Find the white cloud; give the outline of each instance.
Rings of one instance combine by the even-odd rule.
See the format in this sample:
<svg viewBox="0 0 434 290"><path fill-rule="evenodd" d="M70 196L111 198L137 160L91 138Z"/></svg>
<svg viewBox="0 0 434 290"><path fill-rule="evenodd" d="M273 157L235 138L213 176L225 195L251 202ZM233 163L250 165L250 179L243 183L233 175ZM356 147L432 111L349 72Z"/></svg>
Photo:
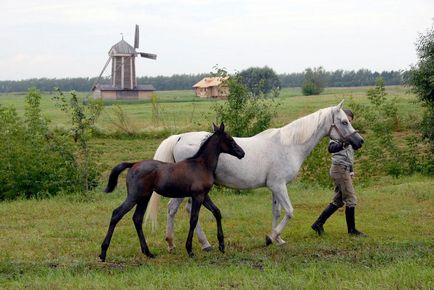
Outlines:
<svg viewBox="0 0 434 290"><path fill-rule="evenodd" d="M0 50L0 79L15 79L38 77L96 76L106 61L108 49L120 39L121 31L128 42L133 42L134 24L140 24L140 50L159 54L157 61L140 59L137 63L138 75L147 75L208 72L216 64L224 66L231 71L249 67L267 65L282 73L300 71L309 66L323 66L327 69L354 69L365 68L378 70L405 69L416 60L414 45L418 32L422 32L433 23L434 2L422 0L408 1L376 0L356 1L282 0L262 1L258 0L222 1L182 0L178 1L136 0L112 1L65 0L15 1L1 1L0 8L4 13L0 19L3 40Z"/></svg>

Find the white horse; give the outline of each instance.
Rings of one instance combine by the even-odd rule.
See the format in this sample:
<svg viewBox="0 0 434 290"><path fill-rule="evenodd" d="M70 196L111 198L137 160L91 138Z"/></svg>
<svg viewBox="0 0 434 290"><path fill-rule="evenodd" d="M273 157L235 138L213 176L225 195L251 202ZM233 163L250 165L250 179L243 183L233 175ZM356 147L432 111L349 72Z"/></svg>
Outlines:
<svg viewBox="0 0 434 290"><path fill-rule="evenodd" d="M296 177L304 161L323 137L328 136L333 139L348 142L356 150L362 146L363 139L352 126L342 108L343 101L337 106L321 109L316 112L296 120L283 127L269 129L249 138L233 138L245 152L245 157L240 160L227 154L220 155L216 172L216 183L235 189L250 189L262 187L268 187L272 193L272 212L273 216L271 233L266 236L266 246L274 242L279 245L287 243L280 236L289 219L293 217L293 207L290 201L287 190L287 184ZM170 136L161 143L154 155L154 159L167 162L178 162L194 155L198 149L202 140L210 133L206 132L191 132L182 134ZM173 241L173 219L184 198L176 198L169 201L166 237L169 252L175 247ZM154 192L147 210L148 216L152 222L156 222L158 207L160 196ZM196 229L197 234L203 250L211 250L212 248L198 223ZM285 213L283 219L279 222L281 207Z"/></svg>

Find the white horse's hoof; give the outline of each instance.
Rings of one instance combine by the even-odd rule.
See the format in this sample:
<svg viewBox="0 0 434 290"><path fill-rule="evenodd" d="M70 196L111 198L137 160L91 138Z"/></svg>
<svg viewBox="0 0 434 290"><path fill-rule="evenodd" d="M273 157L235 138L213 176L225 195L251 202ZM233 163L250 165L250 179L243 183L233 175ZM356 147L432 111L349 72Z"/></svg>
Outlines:
<svg viewBox="0 0 434 290"><path fill-rule="evenodd" d="M176 246L174 245L170 246L167 247L169 253L171 253L175 252Z"/></svg>
<svg viewBox="0 0 434 290"><path fill-rule="evenodd" d="M210 252L214 249L213 248L212 246L209 246L202 248L202 251L206 252Z"/></svg>
<svg viewBox="0 0 434 290"><path fill-rule="evenodd" d="M277 237L276 240L276 244L279 246L286 244L287 242L280 237Z"/></svg>

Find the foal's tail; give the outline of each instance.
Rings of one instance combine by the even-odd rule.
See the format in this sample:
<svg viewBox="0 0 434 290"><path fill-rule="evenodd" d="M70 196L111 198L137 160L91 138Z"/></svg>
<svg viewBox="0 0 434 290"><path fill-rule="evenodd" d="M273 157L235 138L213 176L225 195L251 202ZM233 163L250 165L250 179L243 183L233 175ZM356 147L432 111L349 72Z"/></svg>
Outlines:
<svg viewBox="0 0 434 290"><path fill-rule="evenodd" d="M163 140L159 146L156 151L153 159L165 162L171 163L175 163L175 161L173 153L174 147L178 141L181 135L173 135ZM160 199L160 195L155 192L153 192L145 213L145 225L149 219L151 221L151 225L153 230L157 227L157 220L158 208Z"/></svg>
<svg viewBox="0 0 434 290"><path fill-rule="evenodd" d="M118 178L119 174L127 168L131 168L135 163L132 163L124 162L119 164L113 168L111 173L109 177L109 180L107 186L104 191L104 192L109 193L113 191L117 185Z"/></svg>

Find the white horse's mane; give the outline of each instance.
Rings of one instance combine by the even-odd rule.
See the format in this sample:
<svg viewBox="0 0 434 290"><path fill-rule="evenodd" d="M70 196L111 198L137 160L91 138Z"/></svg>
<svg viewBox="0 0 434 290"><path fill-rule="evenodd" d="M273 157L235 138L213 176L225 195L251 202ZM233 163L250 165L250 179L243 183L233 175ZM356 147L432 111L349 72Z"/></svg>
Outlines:
<svg viewBox="0 0 434 290"><path fill-rule="evenodd" d="M321 109L315 112L301 118L297 119L283 127L279 128L275 128L269 129L258 134L264 136L271 138L275 136L279 136L281 144L285 145L294 144L294 145L306 143L310 137L312 137L314 133L321 125L324 120L329 114L331 107L329 108Z"/></svg>

